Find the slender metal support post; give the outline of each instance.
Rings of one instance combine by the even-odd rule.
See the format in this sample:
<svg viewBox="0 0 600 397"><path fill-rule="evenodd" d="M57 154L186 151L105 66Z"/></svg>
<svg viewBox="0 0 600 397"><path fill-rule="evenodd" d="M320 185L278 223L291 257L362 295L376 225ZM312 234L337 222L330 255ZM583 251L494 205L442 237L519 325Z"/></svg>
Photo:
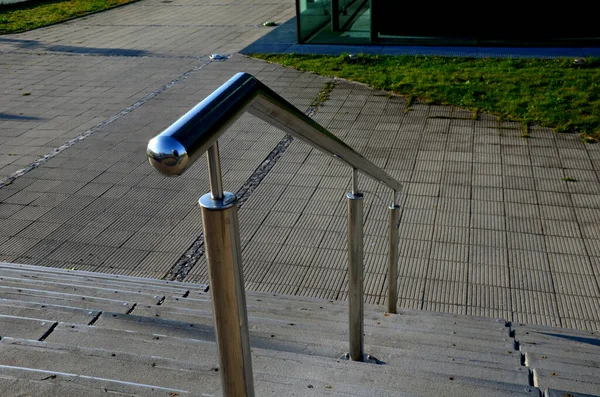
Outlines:
<svg viewBox="0 0 600 397"><path fill-rule="evenodd" d="M348 258L349 300L349 341L350 349L349 354L351 359L355 361L363 361L364 351L364 331L363 274L363 196L358 190L358 179L357 170L353 168L353 173L352 192L347 193L348 203Z"/></svg>
<svg viewBox="0 0 600 397"><path fill-rule="evenodd" d="M220 162L220 156L219 152L218 141L216 141L207 151L207 157L209 176L211 199L216 200L223 199L223 193L222 178Z"/></svg>
<svg viewBox="0 0 600 397"><path fill-rule="evenodd" d="M371 43L375 43L377 42L379 38L378 31L378 22L376 18L378 14L376 10L375 11L377 1L375 0L369 0L370 2L370 13L371 17L370 26L370 41Z"/></svg>
<svg viewBox="0 0 600 397"><path fill-rule="evenodd" d="M389 237L388 244L388 272L387 276L388 280L388 313L397 313L398 285L397 287L398 271L398 255L399 233L400 207L397 203L397 191L394 191L392 201L389 207L390 212L389 221L389 229L388 233Z"/></svg>
<svg viewBox="0 0 600 397"><path fill-rule="evenodd" d="M223 397L254 397L254 389L245 294L242 270L241 249L237 208L237 197L232 193L222 191L221 170L218 161L218 148L215 143L207 152L210 174L211 192L199 198L202 212L204 236L216 334L216 338L219 356L219 364Z"/></svg>
<svg viewBox="0 0 600 397"><path fill-rule="evenodd" d="M332 32L336 32L340 30L340 26L339 7L339 0L331 0L331 28Z"/></svg>

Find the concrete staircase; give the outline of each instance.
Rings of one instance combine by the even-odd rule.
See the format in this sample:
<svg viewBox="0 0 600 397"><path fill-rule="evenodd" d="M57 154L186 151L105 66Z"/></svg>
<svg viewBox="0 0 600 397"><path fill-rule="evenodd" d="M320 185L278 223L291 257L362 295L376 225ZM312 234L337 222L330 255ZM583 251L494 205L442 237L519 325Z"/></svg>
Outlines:
<svg viewBox="0 0 600 397"><path fill-rule="evenodd" d="M539 396L542 389L547 397L600 395L600 337L592 333L508 323L504 320L405 310L396 315L384 314L382 307L366 306L365 329L366 351L379 360L380 365L347 361L339 358L347 349L347 303L249 292L247 296L254 373L257 396ZM12 264L0 264L0 396L221 396L210 297L207 286Z"/></svg>

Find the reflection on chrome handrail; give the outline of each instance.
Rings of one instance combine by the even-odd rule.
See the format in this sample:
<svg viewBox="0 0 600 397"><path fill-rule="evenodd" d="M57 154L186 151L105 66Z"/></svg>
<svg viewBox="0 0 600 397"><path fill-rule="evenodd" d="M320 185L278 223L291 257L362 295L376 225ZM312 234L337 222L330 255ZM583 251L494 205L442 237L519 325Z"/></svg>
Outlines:
<svg viewBox="0 0 600 397"><path fill-rule="evenodd" d="M287 133L326 153L382 183L398 193L403 186L381 169L368 160L272 90L248 73L238 73L208 97L188 112L175 123L149 142L147 152L150 163L164 175L181 175L195 161L246 111L256 116Z"/></svg>

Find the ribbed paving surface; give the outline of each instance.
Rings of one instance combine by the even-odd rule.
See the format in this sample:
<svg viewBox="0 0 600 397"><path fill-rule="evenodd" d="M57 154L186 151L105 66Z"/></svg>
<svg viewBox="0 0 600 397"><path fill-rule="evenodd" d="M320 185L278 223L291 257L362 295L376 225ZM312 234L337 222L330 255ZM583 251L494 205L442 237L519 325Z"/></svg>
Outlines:
<svg viewBox="0 0 600 397"><path fill-rule="evenodd" d="M366 396L540 396L540 389L549 387L548 396L561 395L561 390L592 394L599 389L598 364L600 338L592 333L518 325L512 328L504 320L417 311L403 311L398 315L384 314L381 307L367 306L365 318L366 351L386 363L380 366L336 359L347 349L347 309L345 303L250 292L247 296L254 371L257 395L300 396L343 395ZM0 396L93 396L105 394L150 396L221 395L210 299L206 286L9 264L0 264Z"/></svg>

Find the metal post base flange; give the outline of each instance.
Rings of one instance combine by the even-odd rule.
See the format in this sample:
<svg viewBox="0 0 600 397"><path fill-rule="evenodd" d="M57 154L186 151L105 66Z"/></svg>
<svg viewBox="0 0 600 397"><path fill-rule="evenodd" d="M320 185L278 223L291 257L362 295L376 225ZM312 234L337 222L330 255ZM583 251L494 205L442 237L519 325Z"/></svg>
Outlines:
<svg viewBox="0 0 600 397"><path fill-rule="evenodd" d="M369 354L363 354L362 359L357 361L363 362L369 364L383 365L386 364L386 363ZM349 353L345 353L338 359L343 360L351 361L350 360L350 355Z"/></svg>

